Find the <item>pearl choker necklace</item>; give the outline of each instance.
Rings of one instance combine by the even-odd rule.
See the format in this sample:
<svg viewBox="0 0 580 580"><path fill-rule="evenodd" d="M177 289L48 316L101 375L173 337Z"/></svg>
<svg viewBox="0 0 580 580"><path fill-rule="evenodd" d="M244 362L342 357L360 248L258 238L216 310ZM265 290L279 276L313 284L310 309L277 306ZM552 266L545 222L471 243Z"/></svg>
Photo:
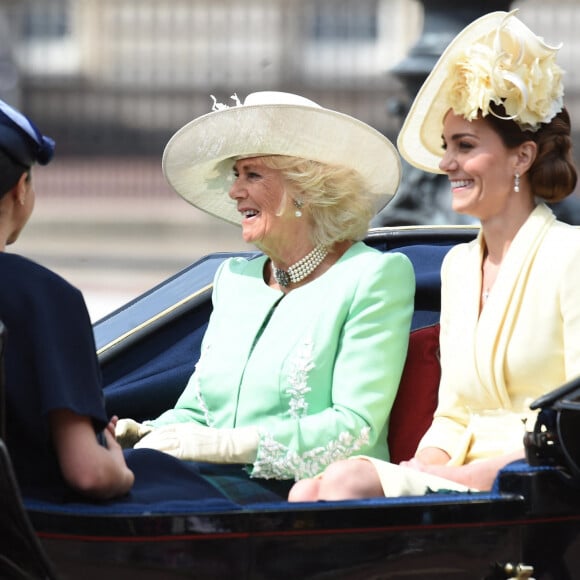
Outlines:
<svg viewBox="0 0 580 580"><path fill-rule="evenodd" d="M328 254L328 250L322 246L317 246L308 254L286 270L278 269L272 261L273 274L278 284L283 287L288 287L290 283L295 284L303 280L315 270L322 262Z"/></svg>

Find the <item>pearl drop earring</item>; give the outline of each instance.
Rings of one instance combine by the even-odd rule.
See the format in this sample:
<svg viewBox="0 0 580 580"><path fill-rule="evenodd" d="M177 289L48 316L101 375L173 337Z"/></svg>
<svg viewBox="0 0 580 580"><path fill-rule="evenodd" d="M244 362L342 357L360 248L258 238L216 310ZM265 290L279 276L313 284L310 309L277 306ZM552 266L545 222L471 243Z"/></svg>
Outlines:
<svg viewBox="0 0 580 580"><path fill-rule="evenodd" d="M514 178L514 191L515 193L519 193L520 189L520 177L519 173L516 172Z"/></svg>
<svg viewBox="0 0 580 580"><path fill-rule="evenodd" d="M299 218L302 216L302 212L301 209L303 206L303 202L300 201L295 199L293 202L296 208L295 215L298 219Z"/></svg>

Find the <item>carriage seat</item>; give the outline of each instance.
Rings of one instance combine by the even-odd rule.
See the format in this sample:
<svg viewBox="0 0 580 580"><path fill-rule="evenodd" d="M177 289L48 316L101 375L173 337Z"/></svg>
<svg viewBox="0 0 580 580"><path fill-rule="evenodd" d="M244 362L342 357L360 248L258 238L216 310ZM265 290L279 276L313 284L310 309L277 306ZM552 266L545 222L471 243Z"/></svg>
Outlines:
<svg viewBox="0 0 580 580"><path fill-rule="evenodd" d="M391 411L388 436L388 444L391 462L396 463L409 459L413 456L421 438L431 424L438 399L438 390L441 372L439 358L439 323L411 331L410 336L407 356L398 391Z"/></svg>

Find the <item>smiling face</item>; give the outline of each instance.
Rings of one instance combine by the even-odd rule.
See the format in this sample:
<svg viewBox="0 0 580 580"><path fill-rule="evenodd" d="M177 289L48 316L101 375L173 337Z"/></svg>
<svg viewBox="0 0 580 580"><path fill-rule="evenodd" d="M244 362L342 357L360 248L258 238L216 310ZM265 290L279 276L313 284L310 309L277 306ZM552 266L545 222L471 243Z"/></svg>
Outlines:
<svg viewBox="0 0 580 580"><path fill-rule="evenodd" d="M300 259L311 247L308 234L308 219L305 215L297 218L292 204L293 196L289 186L285 181L280 170L267 167L260 157L239 160L233 165L234 181L228 195L237 203L237 208L242 216L242 234L244 241L255 245L279 263L292 263L296 254Z"/></svg>
<svg viewBox="0 0 580 580"><path fill-rule="evenodd" d="M451 184L453 210L461 214L468 214L483 221L501 213L513 199L514 176L517 169L518 153L517 148L511 149L506 147L498 134L485 120L477 119L470 122L450 111L445 117L443 131L443 140L445 152L439 166L449 177Z"/></svg>

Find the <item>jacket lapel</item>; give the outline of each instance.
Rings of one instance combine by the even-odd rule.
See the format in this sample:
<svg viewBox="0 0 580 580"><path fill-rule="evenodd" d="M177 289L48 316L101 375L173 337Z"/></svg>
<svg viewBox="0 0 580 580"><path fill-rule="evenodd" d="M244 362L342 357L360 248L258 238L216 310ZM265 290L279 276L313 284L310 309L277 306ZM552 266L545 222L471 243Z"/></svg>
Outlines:
<svg viewBox="0 0 580 580"><path fill-rule="evenodd" d="M514 324L519 314L526 287L526 281L533 266L536 254L546 234L555 220L555 216L546 205L541 204L536 207L515 237L504 259L493 289L481 314L477 327L475 345L475 357L477 370L482 384L492 391L504 408L509 409L511 405L505 382L504 363ZM480 261L472 260L479 266L476 278L481 289L481 267L483 251L483 241L480 233L479 242ZM474 294L479 301L479 290Z"/></svg>

